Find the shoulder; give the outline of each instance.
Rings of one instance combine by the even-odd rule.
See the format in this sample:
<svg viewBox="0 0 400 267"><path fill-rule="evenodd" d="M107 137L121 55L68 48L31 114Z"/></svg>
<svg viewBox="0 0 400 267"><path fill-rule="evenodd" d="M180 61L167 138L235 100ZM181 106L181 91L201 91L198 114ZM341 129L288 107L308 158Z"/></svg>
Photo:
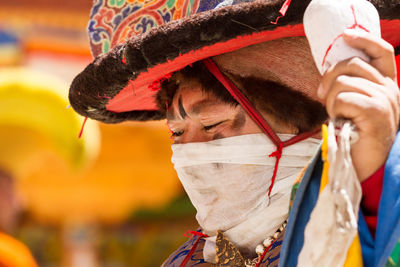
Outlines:
<svg viewBox="0 0 400 267"><path fill-rule="evenodd" d="M168 259L161 265L164 267L177 267L181 266L182 262L187 258L187 256L195 245L197 240L198 240L198 236L194 236L187 241L174 252L170 255ZM206 267L213 265L205 262L203 256L203 250L205 242L205 239L200 239L198 242L194 252L190 257L185 265L185 266L189 266Z"/></svg>

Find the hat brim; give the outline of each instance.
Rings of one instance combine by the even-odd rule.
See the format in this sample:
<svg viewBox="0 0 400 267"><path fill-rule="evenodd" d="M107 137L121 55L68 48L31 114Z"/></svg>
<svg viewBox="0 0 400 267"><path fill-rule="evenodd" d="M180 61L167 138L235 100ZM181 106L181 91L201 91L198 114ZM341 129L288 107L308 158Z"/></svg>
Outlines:
<svg viewBox="0 0 400 267"><path fill-rule="evenodd" d="M197 61L259 43L287 37L305 36L302 21L302 16L309 1L293 1L287 14L279 20L278 24L272 23L280 16L279 11L282 1L267 1L263 0L235 5L196 14L190 17L168 23L141 35L135 36L126 43L115 47L109 52L97 58L80 74L76 77L71 86L70 95L70 102L77 112L88 117L109 123L114 123L126 120L151 120L164 118L165 114L159 111L155 99L159 88L157 83L169 74L185 67ZM395 47L400 47L400 5L396 8L390 7L380 8L382 37Z"/></svg>

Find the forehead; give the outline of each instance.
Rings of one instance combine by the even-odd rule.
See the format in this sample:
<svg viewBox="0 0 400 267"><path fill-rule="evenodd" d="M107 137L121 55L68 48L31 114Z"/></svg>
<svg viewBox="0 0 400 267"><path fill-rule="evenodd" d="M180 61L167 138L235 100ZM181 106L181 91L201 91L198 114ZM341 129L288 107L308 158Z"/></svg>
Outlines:
<svg viewBox="0 0 400 267"><path fill-rule="evenodd" d="M182 110L183 108L185 113L187 112L198 115L200 113L212 111L215 113L224 112L228 104L223 102L210 92L206 92L201 88L200 84L195 81L182 80L173 98L171 106L167 113L167 120L173 120L177 119L177 114L181 113L182 116Z"/></svg>
<svg viewBox="0 0 400 267"><path fill-rule="evenodd" d="M292 37L267 42L247 47L228 53L214 57L215 62L224 70L230 73L244 77L249 76L270 80L287 86L294 89L302 92L313 99L317 99L316 90L321 79L321 77L316 67L306 37Z"/></svg>

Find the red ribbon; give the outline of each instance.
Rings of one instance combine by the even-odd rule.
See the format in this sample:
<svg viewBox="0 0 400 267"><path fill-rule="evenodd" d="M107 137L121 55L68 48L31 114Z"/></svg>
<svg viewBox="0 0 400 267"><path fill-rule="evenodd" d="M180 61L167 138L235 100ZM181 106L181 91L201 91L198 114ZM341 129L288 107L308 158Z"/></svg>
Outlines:
<svg viewBox="0 0 400 267"><path fill-rule="evenodd" d="M313 135L320 131L317 128L315 131L303 133L295 136L288 140L283 142L280 139L267 122L261 114L241 91L221 72L219 68L214 61L210 58L202 60L207 68L215 77L230 93L246 111L253 120L262 130L270 139L276 146L277 150L269 155L271 157L276 157L276 159L274 171L268 191L268 195L269 197L274 184L280 159L282 154L282 149L287 146L294 144L308 138Z"/></svg>

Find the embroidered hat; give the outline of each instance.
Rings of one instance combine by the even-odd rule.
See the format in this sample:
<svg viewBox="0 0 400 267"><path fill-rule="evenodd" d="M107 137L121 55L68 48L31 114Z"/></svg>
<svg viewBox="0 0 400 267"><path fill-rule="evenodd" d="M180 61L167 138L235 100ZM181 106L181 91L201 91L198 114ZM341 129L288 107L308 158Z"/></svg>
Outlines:
<svg viewBox="0 0 400 267"><path fill-rule="evenodd" d="M72 82L69 95L71 105L81 115L108 123L116 123L128 120L155 120L165 118L165 114L158 109L155 99L160 88L160 82L169 77L173 73L197 61L259 43L287 37L305 36L302 23L303 15L310 0L157 0L96 0L93 6L88 27L94 61L85 68ZM398 66L400 63L400 2L391 0L371 0L380 13L382 37L396 48Z"/></svg>

